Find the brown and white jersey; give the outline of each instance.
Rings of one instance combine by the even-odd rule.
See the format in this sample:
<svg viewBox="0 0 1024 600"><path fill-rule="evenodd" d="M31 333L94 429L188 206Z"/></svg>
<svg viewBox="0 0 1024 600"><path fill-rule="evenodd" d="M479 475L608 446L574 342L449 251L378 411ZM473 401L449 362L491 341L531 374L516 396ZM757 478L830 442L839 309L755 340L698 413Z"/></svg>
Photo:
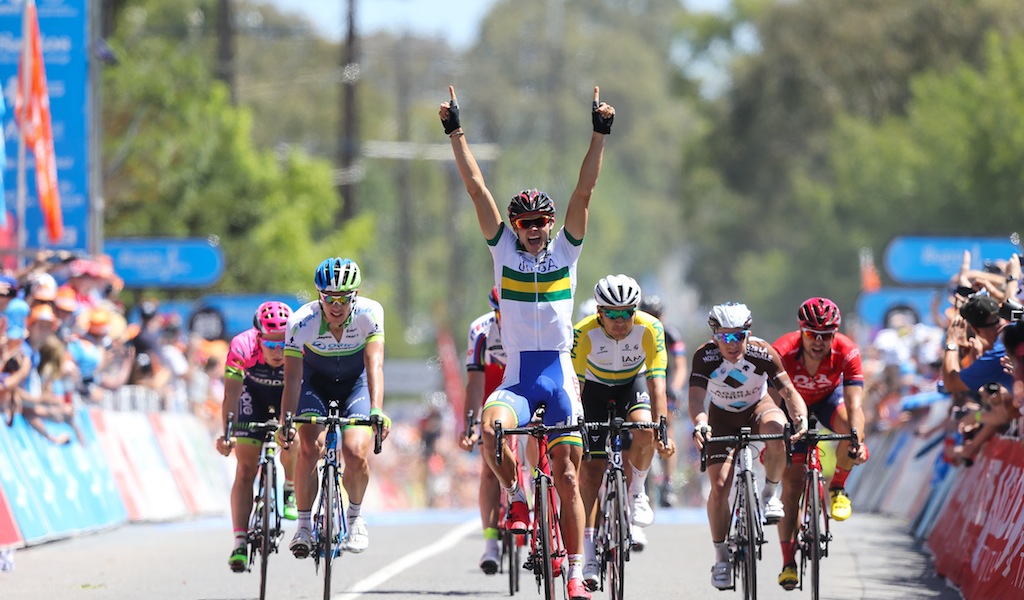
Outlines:
<svg viewBox="0 0 1024 600"><path fill-rule="evenodd" d="M728 412L741 412L757 403L766 394L768 381L786 373L778 354L766 340L752 336L747 339L745 352L737 363L731 363L724 358L714 341L709 341L700 347L693 356L690 380L690 386L706 389L709 402Z"/></svg>

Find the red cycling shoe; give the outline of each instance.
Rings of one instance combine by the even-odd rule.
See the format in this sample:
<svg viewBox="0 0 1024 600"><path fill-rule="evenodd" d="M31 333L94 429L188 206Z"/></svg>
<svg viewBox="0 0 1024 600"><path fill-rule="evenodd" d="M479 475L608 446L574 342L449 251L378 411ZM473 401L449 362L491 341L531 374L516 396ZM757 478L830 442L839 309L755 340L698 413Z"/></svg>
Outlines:
<svg viewBox="0 0 1024 600"><path fill-rule="evenodd" d="M592 597L582 579L570 579L568 582L568 592L569 600L591 600Z"/></svg>
<svg viewBox="0 0 1024 600"><path fill-rule="evenodd" d="M513 501L510 505L506 517L505 528L514 533L526 533L530 530L528 524L530 520L529 509L526 503L521 501Z"/></svg>

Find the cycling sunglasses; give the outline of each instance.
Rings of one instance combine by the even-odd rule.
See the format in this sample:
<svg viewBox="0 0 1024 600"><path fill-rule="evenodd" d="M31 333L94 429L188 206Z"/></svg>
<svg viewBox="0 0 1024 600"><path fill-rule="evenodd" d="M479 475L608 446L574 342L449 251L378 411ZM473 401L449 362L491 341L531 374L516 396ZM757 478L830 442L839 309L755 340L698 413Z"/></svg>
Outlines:
<svg viewBox="0 0 1024 600"><path fill-rule="evenodd" d="M630 308L620 309L611 309L603 308L601 309L604 315L610 319L615 320L632 318L636 310L635 308L631 307Z"/></svg>
<svg viewBox="0 0 1024 600"><path fill-rule="evenodd" d="M334 304L345 305L350 303L355 298L356 294L355 292L350 292L339 294L333 294L321 291L319 294L321 300L328 304Z"/></svg>
<svg viewBox="0 0 1024 600"><path fill-rule="evenodd" d="M737 332L729 332L713 333L713 338L723 343L734 343L744 341L747 337L750 331L745 330Z"/></svg>
<svg viewBox="0 0 1024 600"><path fill-rule="evenodd" d="M286 344L284 341L277 341L261 340L262 345L269 349L273 350L284 349Z"/></svg>
<svg viewBox="0 0 1024 600"><path fill-rule="evenodd" d="M530 218L526 217L517 218L512 221L516 228L521 229L529 229L533 227L542 228L554 221L553 217L547 216L542 216L538 217L534 217Z"/></svg>
<svg viewBox="0 0 1024 600"><path fill-rule="evenodd" d="M835 335L835 331L822 331L804 328L802 330L803 336L810 340L816 340L829 341L833 339Z"/></svg>

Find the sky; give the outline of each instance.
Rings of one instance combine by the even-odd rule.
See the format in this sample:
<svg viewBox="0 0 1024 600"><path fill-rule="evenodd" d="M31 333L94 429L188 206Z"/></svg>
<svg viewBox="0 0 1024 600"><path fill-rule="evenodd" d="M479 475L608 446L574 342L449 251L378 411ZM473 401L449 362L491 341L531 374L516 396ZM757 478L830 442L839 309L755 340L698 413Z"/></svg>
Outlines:
<svg viewBox="0 0 1024 600"><path fill-rule="evenodd" d="M356 15L358 29L363 35L385 30L394 33L414 32L420 35L436 35L446 38L454 47L466 48L475 41L480 21L497 0L357 0ZM308 18L324 37L340 41L344 28L349 0L263 0L264 3L273 5L283 12L302 14Z"/></svg>

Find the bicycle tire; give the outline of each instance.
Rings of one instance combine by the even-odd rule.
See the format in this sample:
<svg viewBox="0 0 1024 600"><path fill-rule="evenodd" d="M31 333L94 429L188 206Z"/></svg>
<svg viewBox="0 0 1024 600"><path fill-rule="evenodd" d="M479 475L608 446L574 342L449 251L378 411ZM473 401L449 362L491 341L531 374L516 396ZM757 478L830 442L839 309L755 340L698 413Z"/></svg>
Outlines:
<svg viewBox="0 0 1024 600"><path fill-rule="evenodd" d="M811 482L810 487L812 491L808 508L810 517L808 521L808 538L806 546L809 551L811 590L811 600L818 600L820 587L820 562L822 555L822 545L821 522L823 515L822 495L823 491L820 472L813 470L811 476Z"/></svg>
<svg viewBox="0 0 1024 600"><path fill-rule="evenodd" d="M335 484L337 480L336 471L337 467L329 464L324 466L321 494L322 521L320 525L322 532L318 545L323 555L323 580L324 600L330 600L330 593L333 562L335 551L334 535L340 534L340 523L336 522L335 506L337 491ZM339 529L338 533L334 529Z"/></svg>
<svg viewBox="0 0 1024 600"><path fill-rule="evenodd" d="M272 546L272 540L275 534L272 525L272 519L276 511L276 463L269 461L262 466L260 479L261 493L263 499L260 547L260 600L266 600L267 586L267 576L269 565L269 556Z"/></svg>
<svg viewBox="0 0 1024 600"><path fill-rule="evenodd" d="M631 541L624 502L626 496L624 479L622 471L615 471L612 475L612 495L609 499L611 503L609 531L611 542L607 557L609 576L609 599L614 600L622 600L624 596L625 564Z"/></svg>
<svg viewBox="0 0 1024 600"><path fill-rule="evenodd" d="M744 512L742 516L746 532L745 539L742 540L745 546L742 573L742 581L743 593L745 600L756 600L757 596L757 557L759 549L756 497L754 491L754 477L752 472L748 471L743 474L742 483L744 488L740 491L744 496Z"/></svg>
<svg viewBox="0 0 1024 600"><path fill-rule="evenodd" d="M546 600L556 600L555 592L553 566L552 537L553 531L552 527L549 501L550 481L545 477L541 477L537 494L537 525L534 530L534 535L539 537L539 545L540 554L539 559L541 568L537 573L540 580L543 596Z"/></svg>
<svg viewBox="0 0 1024 600"><path fill-rule="evenodd" d="M520 562L519 549L515 534L505 529L502 534L502 565L507 565L508 574L509 592L510 596L514 596L519 590L519 576Z"/></svg>

